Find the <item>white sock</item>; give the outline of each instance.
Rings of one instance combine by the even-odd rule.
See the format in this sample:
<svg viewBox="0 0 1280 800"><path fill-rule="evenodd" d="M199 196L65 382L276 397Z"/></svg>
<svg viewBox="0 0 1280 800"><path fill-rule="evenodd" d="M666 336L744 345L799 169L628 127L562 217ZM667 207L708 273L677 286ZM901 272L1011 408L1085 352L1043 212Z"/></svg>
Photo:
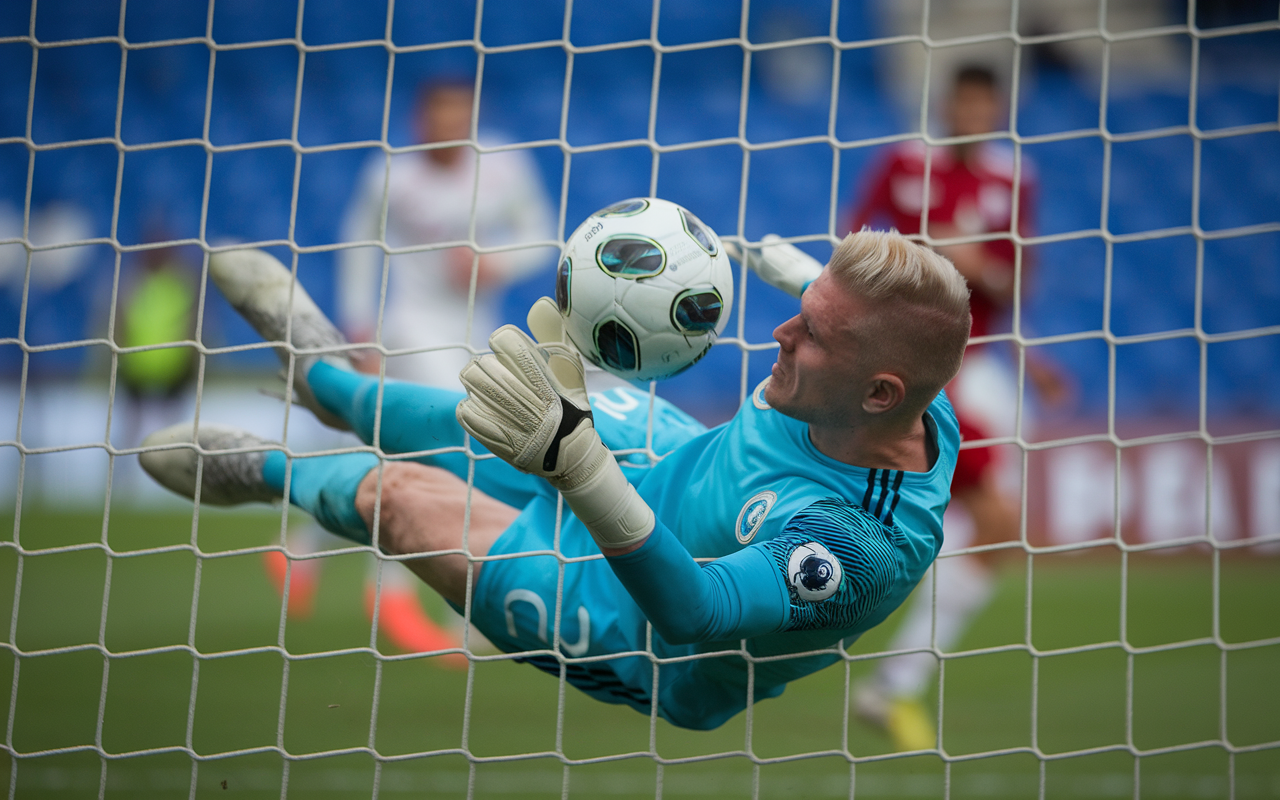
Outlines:
<svg viewBox="0 0 1280 800"><path fill-rule="evenodd" d="M943 653L952 650L977 614L985 607L993 592L993 581L988 570L973 555L939 559L922 580L912 600L906 617L886 649L895 650L934 646ZM916 697L925 693L938 661L932 653L922 652L882 660L877 669L876 680L882 691L892 697ZM936 632L934 625L934 575L935 570L938 599L936 613Z"/></svg>

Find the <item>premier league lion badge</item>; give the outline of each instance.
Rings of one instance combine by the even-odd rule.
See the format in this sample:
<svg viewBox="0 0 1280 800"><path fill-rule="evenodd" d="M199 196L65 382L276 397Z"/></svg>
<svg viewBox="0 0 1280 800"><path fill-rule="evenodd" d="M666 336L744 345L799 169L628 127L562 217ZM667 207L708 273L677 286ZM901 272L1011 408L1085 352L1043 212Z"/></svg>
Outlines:
<svg viewBox="0 0 1280 800"><path fill-rule="evenodd" d="M789 580L792 588L800 599L812 602L820 602L832 596L838 591L842 578L842 570L839 561L823 544L812 540L795 548L790 555L788 566Z"/></svg>

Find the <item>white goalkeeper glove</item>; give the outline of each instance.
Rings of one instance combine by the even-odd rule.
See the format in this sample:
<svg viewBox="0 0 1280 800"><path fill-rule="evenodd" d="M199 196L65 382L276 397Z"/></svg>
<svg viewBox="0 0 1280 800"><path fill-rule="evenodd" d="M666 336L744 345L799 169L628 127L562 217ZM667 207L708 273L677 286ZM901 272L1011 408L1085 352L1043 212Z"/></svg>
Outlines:
<svg viewBox="0 0 1280 800"><path fill-rule="evenodd" d="M731 258L745 264L768 284L798 298L806 286L818 277L823 268L822 264L790 243L783 242L776 234L768 234L763 239L759 248L741 248L731 242L723 242L725 249Z"/></svg>
<svg viewBox="0 0 1280 800"><path fill-rule="evenodd" d="M596 432L584 382L582 362L577 350L563 341L563 325L553 300L543 297L529 310L528 322L537 342L511 324L498 329L489 339L492 354L474 358L459 374L468 396L457 405L456 416L462 426L493 453L521 471L543 477L563 495L566 502L602 548L622 549L645 539L655 527L654 513L635 491Z"/></svg>

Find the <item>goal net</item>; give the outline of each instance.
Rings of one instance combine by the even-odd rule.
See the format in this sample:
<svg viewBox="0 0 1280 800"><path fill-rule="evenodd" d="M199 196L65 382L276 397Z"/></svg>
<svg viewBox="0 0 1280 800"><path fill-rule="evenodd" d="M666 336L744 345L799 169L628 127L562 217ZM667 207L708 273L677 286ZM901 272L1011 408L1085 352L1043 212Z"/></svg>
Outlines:
<svg viewBox="0 0 1280 800"><path fill-rule="evenodd" d="M666 3L650 0L363 4L344 0L287 3L34 0L0 9L0 320L0 489L13 532L0 543L1 685L7 685L3 761L9 797L265 796L634 797L1280 797L1280 279L1280 20L1274 3L1044 0ZM885 184L889 204L919 210L921 238L956 259L1007 257L1007 284L970 282L991 308L952 394L977 424L963 451L988 459L977 500L954 503L946 522L948 546L915 595L890 620L836 652L837 663L705 733L586 697L573 684L594 663L561 631L576 611L542 602L543 651L503 654L377 549L325 538L288 506L222 509L166 495L137 466L144 435L184 419L239 426L282 444L291 459L372 449L279 400L278 359L207 281L209 253L249 246L272 252L357 343L375 375L429 380L483 349L488 332L552 291L557 249L589 213L626 197L662 197L685 205L727 240L749 246L775 233L825 262L895 157L914 152L922 170ZM647 388L711 426L731 418L776 359L772 329L796 313L797 302L741 270L728 329L694 370ZM994 79L995 125L971 131L957 115L955 75L975 66ZM979 156L1006 187L963 209L944 205L955 161ZM398 629L389 608L419 607L449 641L424 644ZM424 100L442 86L474 103L452 117ZM597 413L628 411L634 395L602 393ZM917 711L914 745L899 724L905 706ZM554 551L561 580L577 561Z"/></svg>

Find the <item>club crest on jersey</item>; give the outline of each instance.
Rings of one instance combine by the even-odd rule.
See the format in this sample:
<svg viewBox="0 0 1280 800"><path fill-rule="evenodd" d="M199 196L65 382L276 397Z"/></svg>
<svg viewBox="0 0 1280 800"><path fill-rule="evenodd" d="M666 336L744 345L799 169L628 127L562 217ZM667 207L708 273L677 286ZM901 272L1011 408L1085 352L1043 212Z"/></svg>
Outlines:
<svg viewBox="0 0 1280 800"><path fill-rule="evenodd" d="M756 388L752 393L752 402L755 407L760 410L769 410L770 406L767 402L764 397L765 390L771 378L765 378Z"/></svg>
<svg viewBox="0 0 1280 800"><path fill-rule="evenodd" d="M821 543L812 541L795 547L789 558L788 572L791 588L800 599L811 602L820 602L832 596L838 591L842 578L842 568L837 558Z"/></svg>
<svg viewBox="0 0 1280 800"><path fill-rule="evenodd" d="M742 544L746 544L750 542L759 530L777 499L776 492L765 490L755 495L745 503L738 516L735 533L738 541Z"/></svg>

